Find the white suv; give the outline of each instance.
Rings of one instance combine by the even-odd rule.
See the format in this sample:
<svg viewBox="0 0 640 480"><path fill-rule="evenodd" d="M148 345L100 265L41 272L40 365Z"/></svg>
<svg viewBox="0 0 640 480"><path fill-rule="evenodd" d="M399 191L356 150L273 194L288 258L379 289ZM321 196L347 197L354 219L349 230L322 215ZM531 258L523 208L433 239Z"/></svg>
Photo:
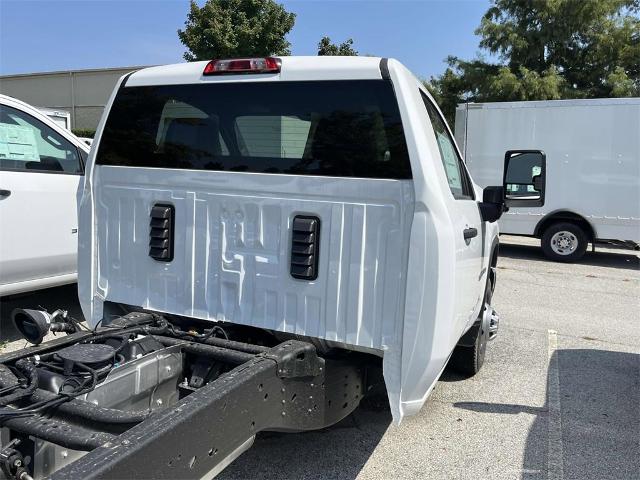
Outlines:
<svg viewBox="0 0 640 480"><path fill-rule="evenodd" d="M36 109L21 101L0 94L0 296L13 294L75 282L77 275L77 195L84 172L84 163L90 148L67 130L60 127Z"/></svg>

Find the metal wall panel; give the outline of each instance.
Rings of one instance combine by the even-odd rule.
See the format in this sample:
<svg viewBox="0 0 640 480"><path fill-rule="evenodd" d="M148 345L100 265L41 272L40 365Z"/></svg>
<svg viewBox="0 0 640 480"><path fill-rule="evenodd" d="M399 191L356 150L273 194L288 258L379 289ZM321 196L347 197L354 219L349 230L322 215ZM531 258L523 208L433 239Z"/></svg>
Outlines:
<svg viewBox="0 0 640 480"><path fill-rule="evenodd" d="M96 130L97 126L105 106L119 78L124 74L144 67L124 67L120 68L12 75L0 77L0 93L19 99L36 107L40 107L66 111L71 113L71 122L72 128Z"/></svg>

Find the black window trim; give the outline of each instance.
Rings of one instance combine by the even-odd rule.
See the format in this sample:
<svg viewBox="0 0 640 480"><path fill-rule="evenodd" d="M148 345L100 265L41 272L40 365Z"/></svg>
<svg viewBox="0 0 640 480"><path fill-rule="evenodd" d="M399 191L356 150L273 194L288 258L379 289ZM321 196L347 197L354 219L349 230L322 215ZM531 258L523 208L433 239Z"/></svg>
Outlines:
<svg viewBox="0 0 640 480"><path fill-rule="evenodd" d="M35 121L49 128L59 135L70 144L75 149L80 169L80 172L71 172L55 170L42 170L4 167L0 163L0 171L42 174L68 175L81 176L85 176L85 166L80 149L75 143L64 135L31 114L30 113L13 106L2 103L0 106L13 109L29 117ZM89 154L87 152L87 159Z"/></svg>
<svg viewBox="0 0 640 480"><path fill-rule="evenodd" d="M475 190L464 161L458 147L450 128L435 102L431 100L429 96L420 88L419 89L420 93L423 100L428 102L434 108L436 113L445 126L449 137L455 149L455 151L461 171L462 177L462 183L463 195L459 195L455 194L450 190L455 200L476 200ZM430 123L432 123L428 111L427 113ZM470 193L464 194L465 190Z"/></svg>

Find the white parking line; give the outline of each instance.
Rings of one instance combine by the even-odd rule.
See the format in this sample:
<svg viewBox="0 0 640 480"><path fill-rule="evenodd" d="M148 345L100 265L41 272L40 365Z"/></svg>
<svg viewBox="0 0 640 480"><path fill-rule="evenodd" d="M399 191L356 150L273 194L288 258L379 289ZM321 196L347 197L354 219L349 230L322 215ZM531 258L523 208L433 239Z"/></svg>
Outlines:
<svg viewBox="0 0 640 480"><path fill-rule="evenodd" d="M548 357L549 361L548 372L547 398L548 412L548 466L547 473L548 479L559 480L563 479L563 454L562 431L562 422L560 396L559 374L558 359L556 354L557 346L557 332L553 330L548 330Z"/></svg>

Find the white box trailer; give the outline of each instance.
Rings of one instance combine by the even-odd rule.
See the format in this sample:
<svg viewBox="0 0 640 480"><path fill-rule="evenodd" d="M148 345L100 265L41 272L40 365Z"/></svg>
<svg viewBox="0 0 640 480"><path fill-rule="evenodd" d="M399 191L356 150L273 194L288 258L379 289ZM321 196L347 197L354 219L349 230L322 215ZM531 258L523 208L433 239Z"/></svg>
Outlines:
<svg viewBox="0 0 640 480"><path fill-rule="evenodd" d="M513 208L499 220L501 233L541 237L541 246L550 258L561 261L575 261L583 255L589 243L601 241L630 243L636 247L640 241L640 98L622 98L618 99L600 99L462 104L456 109L455 134L473 178L483 187L502 180L503 152L516 147L543 150L546 154L548 173L544 209Z"/></svg>

